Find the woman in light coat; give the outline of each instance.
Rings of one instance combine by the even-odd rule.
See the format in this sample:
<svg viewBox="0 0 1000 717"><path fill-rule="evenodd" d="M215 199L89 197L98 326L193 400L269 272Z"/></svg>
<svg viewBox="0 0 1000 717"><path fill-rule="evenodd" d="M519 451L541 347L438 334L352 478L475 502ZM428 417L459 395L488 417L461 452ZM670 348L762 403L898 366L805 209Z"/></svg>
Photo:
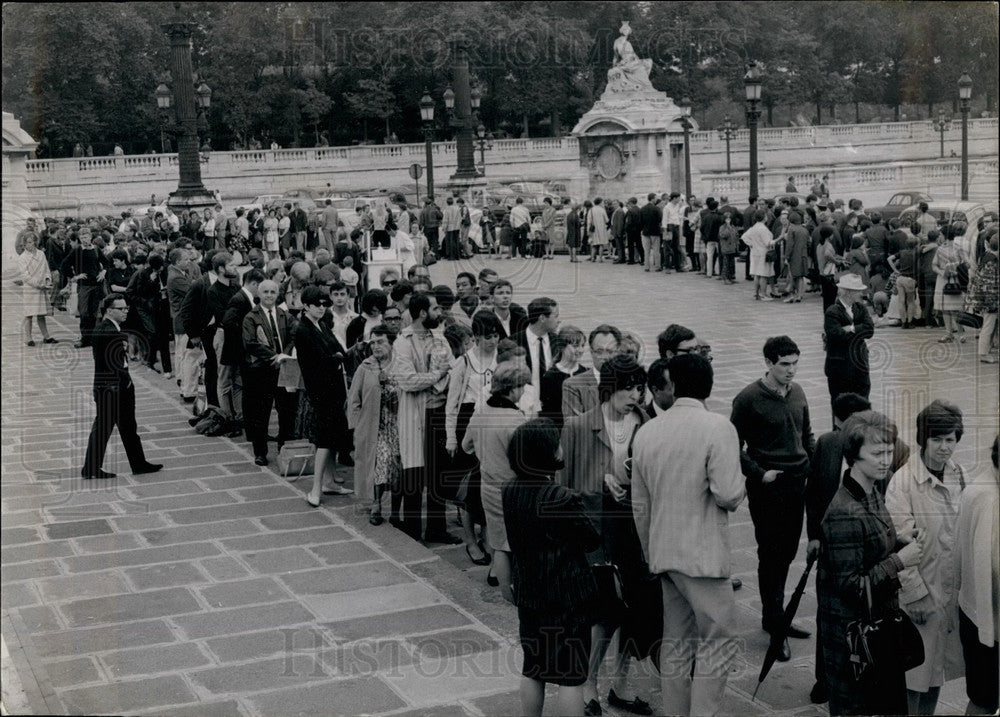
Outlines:
<svg viewBox="0 0 1000 717"><path fill-rule="evenodd" d="M369 345L373 354L362 362L354 376L348 398L348 419L350 428L354 429L355 453L355 491L363 500L372 499L369 511L369 522L376 526L382 524L381 499L387 488L393 492L393 518L397 518L399 503L396 499L402 470L399 445L398 415L399 405L399 388L393 378L395 370L393 348L396 333L383 323L371 329Z"/></svg>
<svg viewBox="0 0 1000 717"><path fill-rule="evenodd" d="M955 405L936 399L917 415L917 441L921 451L891 477L886 494L886 506L897 532L901 534L916 528L922 532L923 555L919 564L900 572L900 604L916 625L924 644L925 659L922 664L906 673L908 712L914 715L934 715L941 685L946 681L964 674L959 630L958 607L957 552L955 548L956 526L961 493L966 483L962 468L951 457L963 433L962 413Z"/></svg>
<svg viewBox="0 0 1000 717"><path fill-rule="evenodd" d="M968 260L965 253L954 241L956 236L960 236L962 232L955 226L949 226L944 229L939 239L938 246L933 259L932 267L936 277L933 299L934 309L941 312L946 334L938 341L942 343L954 342L956 333L959 342L965 342L966 338L964 327L956 322L956 317L958 312L964 309L965 293L953 294L944 294L944 286L950 282L956 281L960 265Z"/></svg>
<svg viewBox="0 0 1000 717"><path fill-rule="evenodd" d="M588 234L591 251L590 261L599 261L603 264L603 254L609 240L609 220L601 198L594 198L594 205L589 214Z"/></svg>
<svg viewBox="0 0 1000 717"><path fill-rule="evenodd" d="M45 343L56 343L56 340L49 335L46 323L46 317L50 311L49 296L52 285L52 280L46 257L43 251L37 248L38 242L38 234L28 232L25 236L24 251L17 257L22 285L23 332L26 345L30 347L36 346L32 336L32 318L36 320Z"/></svg>
<svg viewBox="0 0 1000 717"><path fill-rule="evenodd" d="M749 248L750 274L755 278L755 300L769 301L773 300L768 294L767 287L768 279L774 276L774 263L767 260L767 253L774 245L776 241L765 223L766 215L764 211L758 210L753 217L754 224L743 234L742 238Z"/></svg>

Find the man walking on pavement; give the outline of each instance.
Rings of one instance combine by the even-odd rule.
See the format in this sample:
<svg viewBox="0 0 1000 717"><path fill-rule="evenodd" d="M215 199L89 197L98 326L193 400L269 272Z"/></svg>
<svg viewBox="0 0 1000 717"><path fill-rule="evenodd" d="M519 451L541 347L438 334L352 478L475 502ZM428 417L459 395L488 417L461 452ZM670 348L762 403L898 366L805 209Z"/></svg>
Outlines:
<svg viewBox="0 0 1000 717"><path fill-rule="evenodd" d="M94 366L93 394L96 407L96 414L90 434L85 458L81 474L84 479L113 479L117 474L101 469L112 430L117 426L133 475L149 474L160 470L163 465L147 462L138 433L135 412L135 388L129 373L127 339L121 328L128 314L128 303L123 295L115 293L107 296L101 301L100 312L105 319L92 331Z"/></svg>
<svg viewBox="0 0 1000 717"><path fill-rule="evenodd" d="M796 554L804 520L804 490L815 445L804 391L793 379L797 371L801 351L789 336L778 336L767 339L763 350L767 373L744 389L734 398L731 419L740 437L742 471L745 477L750 510L758 548L758 578L762 607L762 628L769 633L779 629L784 609L784 593L789 567ZM810 633L796 626L789 626L785 637L808 638ZM791 654L786 638L778 659L787 662Z"/></svg>

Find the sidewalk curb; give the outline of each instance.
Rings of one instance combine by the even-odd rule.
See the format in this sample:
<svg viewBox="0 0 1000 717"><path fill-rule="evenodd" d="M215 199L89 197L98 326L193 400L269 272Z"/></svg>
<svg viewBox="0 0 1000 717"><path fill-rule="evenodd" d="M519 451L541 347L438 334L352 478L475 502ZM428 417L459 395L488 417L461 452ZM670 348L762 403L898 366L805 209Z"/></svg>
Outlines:
<svg viewBox="0 0 1000 717"><path fill-rule="evenodd" d="M2 610L2 633L6 655L4 668L3 707L5 714L50 714L67 715L68 711L49 682L41 661L36 653L28 631L18 615L7 610ZM32 666L38 666L37 670Z"/></svg>

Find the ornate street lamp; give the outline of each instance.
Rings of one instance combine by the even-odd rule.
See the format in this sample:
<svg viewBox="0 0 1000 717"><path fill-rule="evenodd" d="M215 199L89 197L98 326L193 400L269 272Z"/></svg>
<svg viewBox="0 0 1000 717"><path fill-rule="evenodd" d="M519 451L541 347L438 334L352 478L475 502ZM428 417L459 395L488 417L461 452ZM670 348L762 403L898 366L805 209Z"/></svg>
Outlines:
<svg viewBox="0 0 1000 717"><path fill-rule="evenodd" d="M197 114L199 133L204 136L203 148L210 147L210 139L208 135L209 126L208 115L211 103L212 90L203 80L197 88L195 92L196 98L196 104L198 109Z"/></svg>
<svg viewBox="0 0 1000 717"><path fill-rule="evenodd" d="M156 99L160 114L161 152L165 154L170 152L167 142L166 135L166 125L168 117L168 112L172 104L172 95L170 90L165 83L160 83L155 91Z"/></svg>
<svg viewBox="0 0 1000 717"><path fill-rule="evenodd" d="M175 16L173 21L163 24L162 28L170 39L171 69L177 122L179 126L178 137L178 159L180 179L177 190L169 195L168 205L176 211L213 206L216 202L214 195L207 190L202 183L197 128L197 104L191 55L193 34L196 24L183 19L179 2L174 4ZM207 102L210 90L205 94Z"/></svg>
<svg viewBox="0 0 1000 717"><path fill-rule="evenodd" d="M761 115L760 104L762 84L762 75L756 62L752 61L744 78L744 82L746 101L746 119L750 134L749 154L750 174L750 183L749 194L753 196L759 196L758 181L757 134L757 124Z"/></svg>
<svg viewBox="0 0 1000 717"><path fill-rule="evenodd" d="M433 162L433 148L432 144L434 111L434 102L426 88L424 94L419 103L422 126L425 139L426 160L427 168L427 196L432 199L434 195Z"/></svg>
<svg viewBox="0 0 1000 717"><path fill-rule="evenodd" d="M940 140L940 158L945 158L944 147L944 133L951 129L951 118L946 116L944 110L939 110L938 119L931 124L939 134Z"/></svg>
<svg viewBox="0 0 1000 717"><path fill-rule="evenodd" d="M720 139L724 139L726 144L726 167L727 173L731 173L731 162L730 145L731 139L735 134L737 128L728 115L726 115L723 123L718 129Z"/></svg>
<svg viewBox="0 0 1000 717"><path fill-rule="evenodd" d="M968 201L968 118L972 93L972 79L965 71L958 81L958 85L960 104L960 110L962 117L961 148L961 201Z"/></svg>
<svg viewBox="0 0 1000 717"><path fill-rule="evenodd" d="M492 144L493 136L491 132L487 132L483 124L480 123L476 129L476 133L477 143L480 154L480 161L481 171L480 176L485 176L485 149L492 149Z"/></svg>
<svg viewBox="0 0 1000 717"><path fill-rule="evenodd" d="M475 166L475 159L473 141L474 128L472 109L472 95L469 72L469 40L459 33L450 39L453 63L453 81L455 90L448 89L445 94L446 107L454 110L451 119L451 125L457 129L456 140L457 170L451 177L452 182L466 183L478 176Z"/></svg>
<svg viewBox="0 0 1000 717"><path fill-rule="evenodd" d="M693 126L690 121L691 111L691 101L687 96L681 99L681 108L683 111L681 118L681 125L683 129L684 153L685 187L686 197L690 197L692 193L690 162L690 131Z"/></svg>

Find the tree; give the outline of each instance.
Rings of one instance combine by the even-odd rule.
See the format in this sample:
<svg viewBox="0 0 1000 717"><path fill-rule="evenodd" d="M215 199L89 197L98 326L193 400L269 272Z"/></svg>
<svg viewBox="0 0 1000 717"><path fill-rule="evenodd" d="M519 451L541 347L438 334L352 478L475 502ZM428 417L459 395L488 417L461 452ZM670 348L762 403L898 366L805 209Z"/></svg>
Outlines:
<svg viewBox="0 0 1000 717"><path fill-rule="evenodd" d="M377 118L384 119L386 136L390 135L390 128L389 119L395 107L395 99L385 82L372 79L363 79L358 81L357 85L360 92L349 92L344 95L347 102L354 114L364 121L364 140L368 141L367 120L371 118Z"/></svg>
<svg viewBox="0 0 1000 717"><path fill-rule="evenodd" d="M315 143L319 145L319 126L322 119L329 111L333 103L329 96L316 88L314 81L308 80L305 89L295 90L295 95L298 100L300 112L313 126L315 135Z"/></svg>

